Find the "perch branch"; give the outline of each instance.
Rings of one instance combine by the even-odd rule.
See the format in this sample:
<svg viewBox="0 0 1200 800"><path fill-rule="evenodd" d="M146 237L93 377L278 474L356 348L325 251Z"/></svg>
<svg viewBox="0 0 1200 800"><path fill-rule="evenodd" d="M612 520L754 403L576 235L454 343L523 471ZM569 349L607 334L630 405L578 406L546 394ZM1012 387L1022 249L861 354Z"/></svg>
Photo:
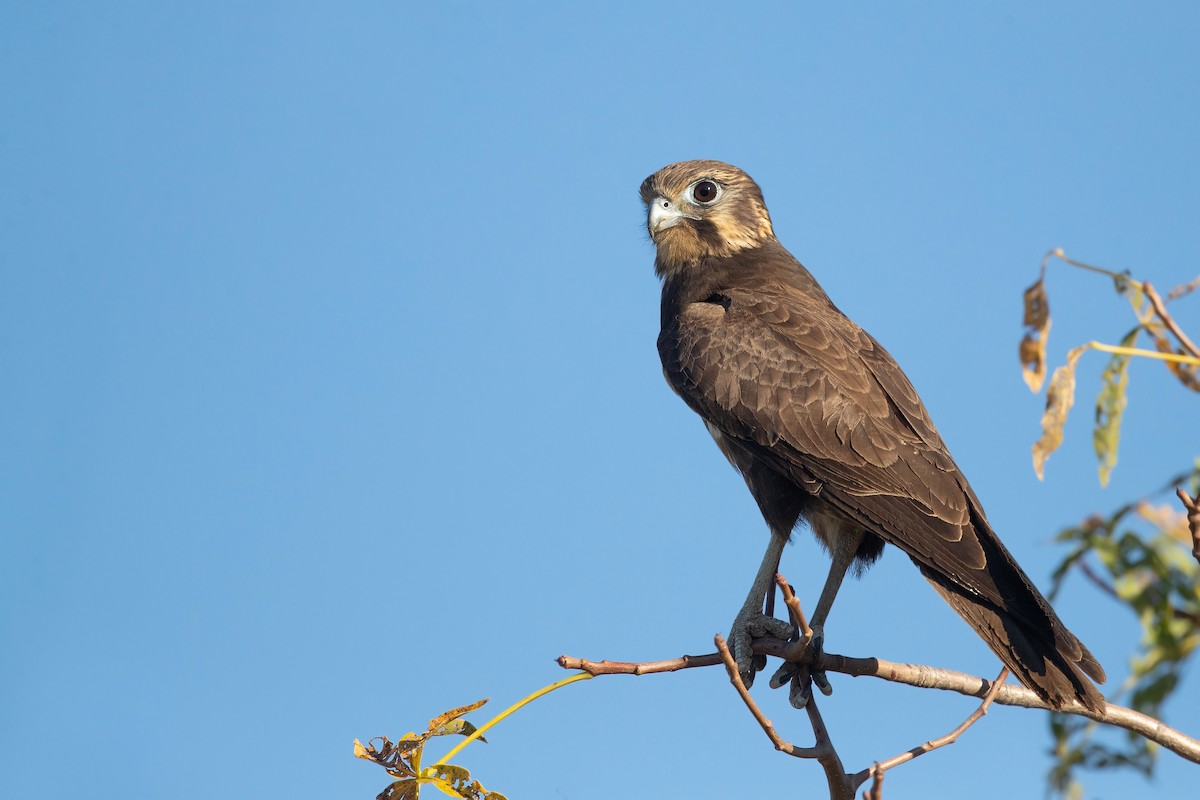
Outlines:
<svg viewBox="0 0 1200 800"><path fill-rule="evenodd" d="M1061 709L1053 709L1030 690L1011 684L1004 684L993 701L997 704L1058 711L1084 716L1099 722L1126 729L1156 743L1187 760L1200 764L1200 741L1140 712L1110 703L1103 712L1093 712L1075 702ZM961 672L928 666L892 662L875 658L856 658L825 652L812 665L830 672L836 672L854 677L873 677L920 688L931 688L983 698L988 686L987 680ZM620 674L638 675L696 667L713 666L722 662L718 653L699 656L685 656L677 659L644 663L626 662L592 662L564 655L558 659L559 666L568 669L579 669L595 675ZM754 652L785 659L790 643L775 638L760 638L753 641Z"/></svg>

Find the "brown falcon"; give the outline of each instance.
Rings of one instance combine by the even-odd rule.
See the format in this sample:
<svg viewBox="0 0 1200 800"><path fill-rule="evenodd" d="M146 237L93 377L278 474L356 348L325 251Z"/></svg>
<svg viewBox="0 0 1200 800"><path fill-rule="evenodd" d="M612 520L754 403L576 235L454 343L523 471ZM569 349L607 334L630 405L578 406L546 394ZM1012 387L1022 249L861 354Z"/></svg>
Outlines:
<svg viewBox="0 0 1200 800"><path fill-rule="evenodd" d="M1076 700L1092 710L1104 708L1104 700L1090 679L1103 683L1104 669L1062 622L991 529L979 501L949 453L910 381L882 345L838 310L810 273L777 241L759 186L741 170L717 161L691 161L669 165L644 180L639 193L647 207L649 232L657 249L655 268L663 282L659 350L667 382L702 419L724 454L742 474L771 531L769 546L744 606L736 619L729 639L744 679L752 680L755 667L750 645L753 635L789 636L791 627L762 613L784 545L799 520L805 519L834 562L812 618L815 646L821 647L825 621L847 568L869 566L889 543L904 551L938 592L1024 684L1057 708ZM804 672L785 664L772 684L793 676L792 703L803 706L810 691ZM821 689L828 691L823 676L815 675Z"/></svg>

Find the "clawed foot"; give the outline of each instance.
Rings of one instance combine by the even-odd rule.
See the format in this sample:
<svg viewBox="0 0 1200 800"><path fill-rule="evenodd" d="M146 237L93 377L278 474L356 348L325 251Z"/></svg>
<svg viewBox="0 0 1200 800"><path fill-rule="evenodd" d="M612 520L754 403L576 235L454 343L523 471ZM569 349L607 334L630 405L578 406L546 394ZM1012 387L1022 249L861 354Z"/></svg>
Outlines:
<svg viewBox="0 0 1200 800"><path fill-rule="evenodd" d="M788 622L763 614L758 604L744 606L735 619L729 637L729 645L736 661L743 684L748 688L753 684L755 673L765 667L767 657L752 654L752 639L760 637L773 637L786 640L793 636L794 628Z"/></svg>
<svg viewBox="0 0 1200 800"><path fill-rule="evenodd" d="M824 670L814 670L809 666L810 660L805 663L795 662L784 662L769 681L772 688L778 688L786 683L790 683L789 694L789 701L794 708L801 709L805 708L812 696L812 685L815 683L820 691L828 697L833 691ZM806 658L815 662L823 652L823 629L819 626L814 626L806 650Z"/></svg>

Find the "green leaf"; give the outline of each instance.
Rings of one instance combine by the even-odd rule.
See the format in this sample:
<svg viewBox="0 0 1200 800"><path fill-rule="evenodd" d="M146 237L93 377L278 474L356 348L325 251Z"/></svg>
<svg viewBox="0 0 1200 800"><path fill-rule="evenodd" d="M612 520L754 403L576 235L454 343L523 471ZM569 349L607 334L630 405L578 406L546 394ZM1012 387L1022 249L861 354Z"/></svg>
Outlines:
<svg viewBox="0 0 1200 800"><path fill-rule="evenodd" d="M476 780L471 779L469 771L462 767L446 764L440 764L427 768L422 775L423 779L434 779L441 782L455 794L467 800L505 800L504 796L498 793L488 791Z"/></svg>
<svg viewBox="0 0 1200 800"><path fill-rule="evenodd" d="M469 736L477 730L476 726L464 719L454 719L430 731L430 736L438 736L458 734L460 735ZM486 743L486 738L480 735L477 740Z"/></svg>
<svg viewBox="0 0 1200 800"><path fill-rule="evenodd" d="M1117 462L1120 427L1127 402L1128 367L1131 359L1127 354L1113 354L1101 376L1102 387L1097 397L1095 413L1095 425L1093 433L1093 444L1099 463L1098 471L1101 486L1107 486L1111 472ZM1136 327L1121 340L1121 346L1132 347L1136 342L1141 327Z"/></svg>

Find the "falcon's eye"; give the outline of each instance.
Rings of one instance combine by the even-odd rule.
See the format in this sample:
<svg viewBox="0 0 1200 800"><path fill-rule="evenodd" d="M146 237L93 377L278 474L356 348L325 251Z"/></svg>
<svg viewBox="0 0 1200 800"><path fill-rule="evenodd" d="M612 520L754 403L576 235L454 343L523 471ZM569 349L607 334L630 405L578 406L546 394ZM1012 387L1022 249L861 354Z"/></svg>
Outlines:
<svg viewBox="0 0 1200 800"><path fill-rule="evenodd" d="M703 180L694 185L692 191L692 195L696 202L703 204L711 203L717 198L719 191L717 184L710 180Z"/></svg>

